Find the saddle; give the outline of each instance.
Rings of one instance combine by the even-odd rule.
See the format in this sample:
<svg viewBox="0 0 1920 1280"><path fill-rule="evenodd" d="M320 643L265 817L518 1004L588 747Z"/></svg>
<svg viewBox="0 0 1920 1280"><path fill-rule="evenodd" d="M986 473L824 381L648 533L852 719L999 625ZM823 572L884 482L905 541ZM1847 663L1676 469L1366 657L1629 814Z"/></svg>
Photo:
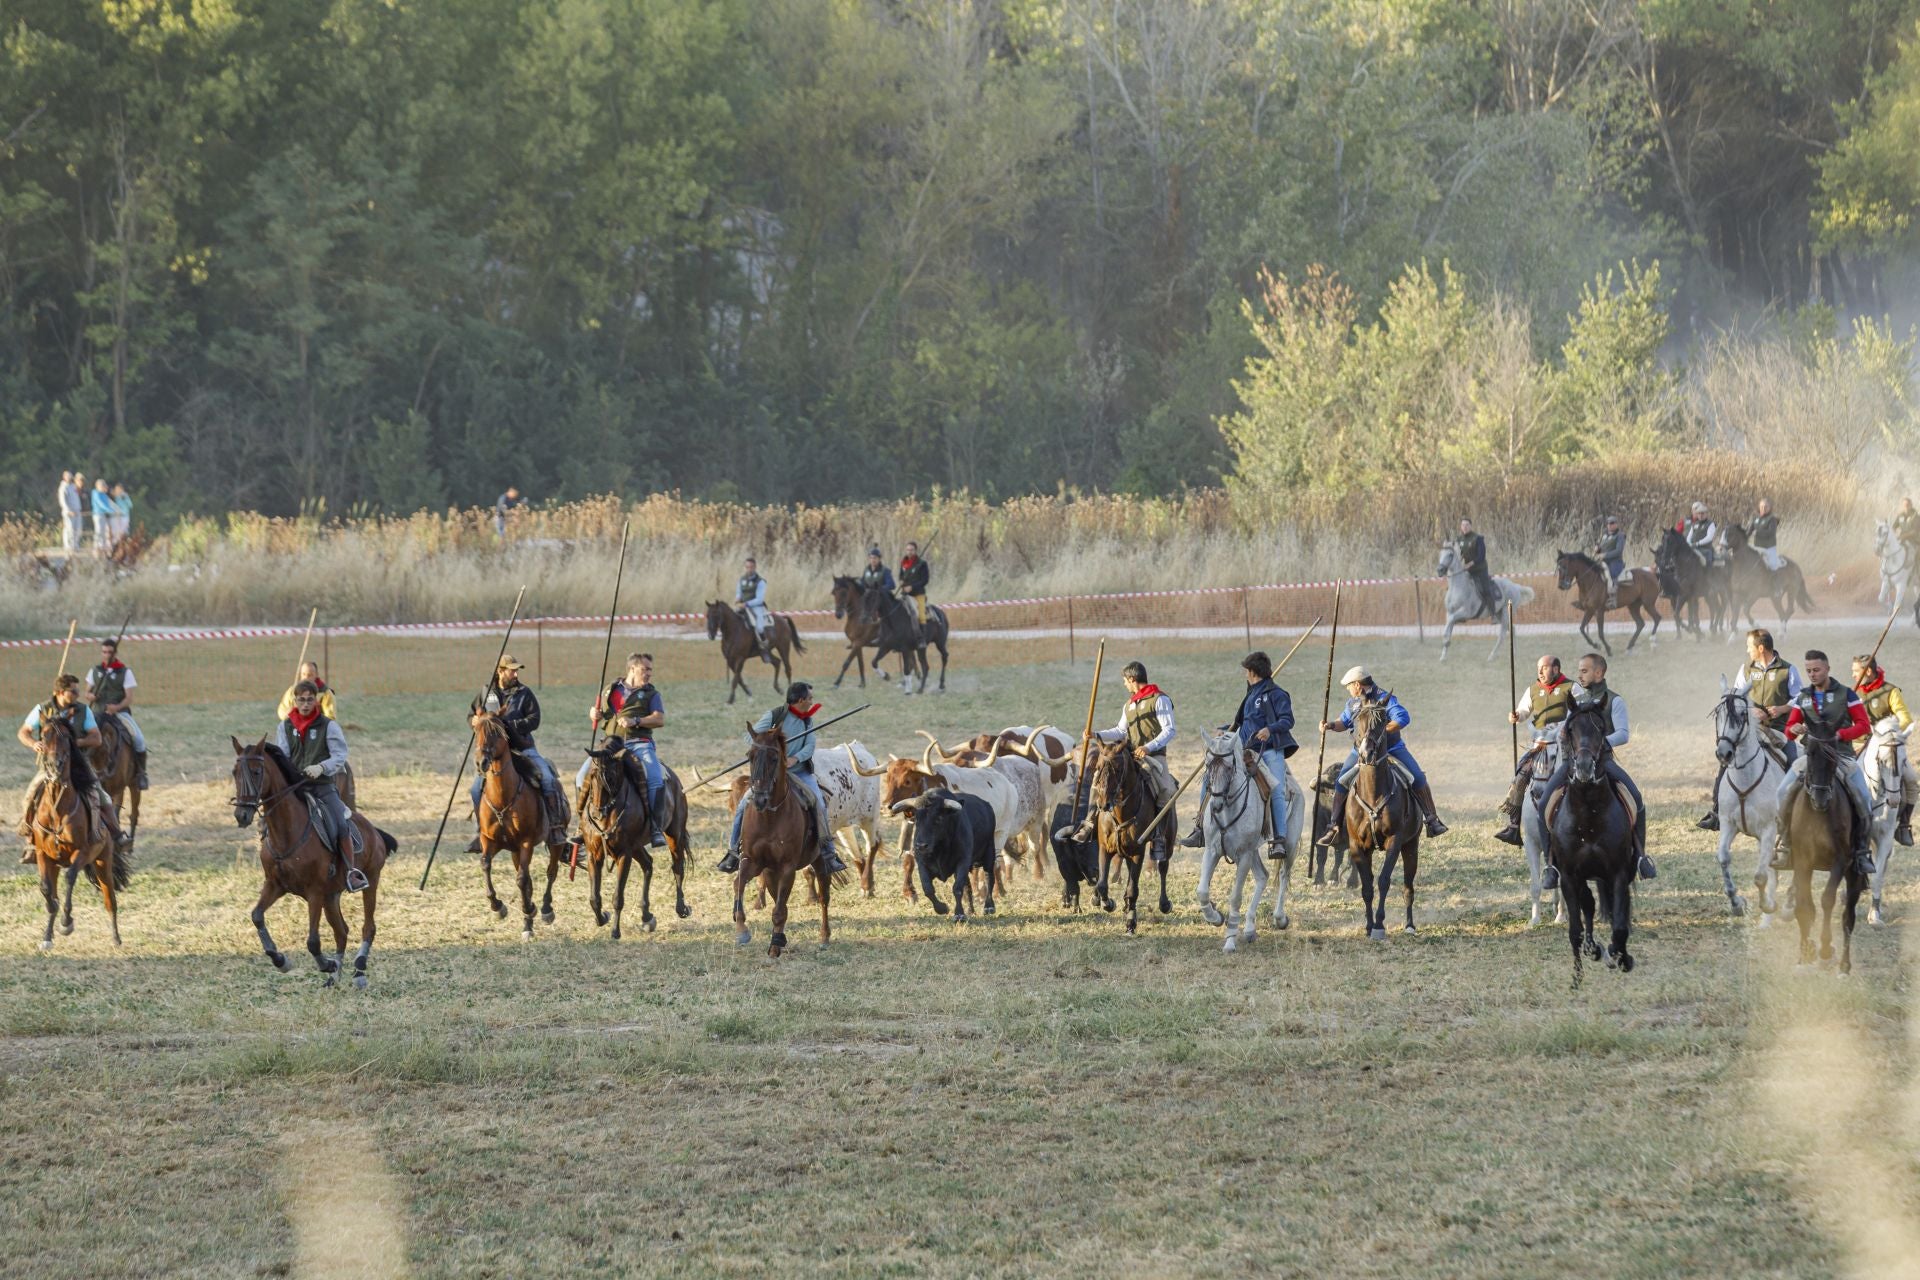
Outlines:
<svg viewBox="0 0 1920 1280"><path fill-rule="evenodd" d="M306 805L315 831L324 846L330 853L339 856L346 852L342 847L342 834L351 841L351 853L358 855L364 851L364 842L357 823L352 821L352 815L349 811L344 833L337 828L330 808L325 801L324 792L333 788L332 779L324 779L319 782L303 785L299 789L300 797Z"/></svg>
<svg viewBox="0 0 1920 1280"><path fill-rule="evenodd" d="M1243 763L1247 772L1255 782L1263 801L1270 801L1278 780L1271 777L1258 753L1250 749L1243 749Z"/></svg>

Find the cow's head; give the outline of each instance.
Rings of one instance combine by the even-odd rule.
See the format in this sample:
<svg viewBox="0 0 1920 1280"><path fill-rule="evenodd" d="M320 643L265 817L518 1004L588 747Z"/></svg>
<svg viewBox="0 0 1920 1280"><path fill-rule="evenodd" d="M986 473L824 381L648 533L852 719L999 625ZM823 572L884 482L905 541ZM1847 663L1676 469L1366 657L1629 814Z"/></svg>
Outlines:
<svg viewBox="0 0 1920 1280"><path fill-rule="evenodd" d="M914 818L912 845L917 858L948 841L962 809L960 801L946 787L934 786L915 798L899 801L889 806L889 811L901 816Z"/></svg>
<svg viewBox="0 0 1920 1280"><path fill-rule="evenodd" d="M931 788L941 785L941 780L931 761L931 744L919 762L890 755L886 765L873 769L866 768L856 758L853 762L854 770L863 776L881 778L881 804L890 809L901 801L913 799L925 794Z"/></svg>

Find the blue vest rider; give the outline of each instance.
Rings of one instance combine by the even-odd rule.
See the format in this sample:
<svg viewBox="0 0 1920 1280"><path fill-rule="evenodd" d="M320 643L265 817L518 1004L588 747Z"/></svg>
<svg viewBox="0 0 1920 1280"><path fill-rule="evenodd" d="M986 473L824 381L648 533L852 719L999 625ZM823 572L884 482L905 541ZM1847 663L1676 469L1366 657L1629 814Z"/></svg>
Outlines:
<svg viewBox="0 0 1920 1280"><path fill-rule="evenodd" d="M135 784L140 790L148 789L147 748L143 732L131 712L132 691L138 686L133 672L117 658L118 640L109 638L101 641L101 661L86 674L87 699L100 719L111 715L128 736L134 755L136 775Z"/></svg>
<svg viewBox="0 0 1920 1280"><path fill-rule="evenodd" d="M1257 753L1273 784L1270 805L1272 831L1266 852L1270 858L1283 857L1288 818L1287 799L1287 759L1299 749L1291 731L1296 723L1289 693L1273 682L1271 660L1263 650L1250 653L1241 663L1248 689L1228 728L1235 730L1244 749ZM1194 828L1182 841L1183 848L1203 848L1205 841L1201 821L1197 818ZM1200 814L1206 813L1209 779L1203 775L1199 807Z"/></svg>
<svg viewBox="0 0 1920 1280"><path fill-rule="evenodd" d="M736 600L755 636L763 657L770 657L769 648L772 623L772 616L766 600L767 583L758 573L756 560L750 556L744 562L742 575L737 583Z"/></svg>
<svg viewBox="0 0 1920 1280"><path fill-rule="evenodd" d="M50 698L29 712L16 736L23 746L37 753L40 749L39 733L44 719L61 719L74 735L70 754L71 784L80 794L90 797L96 812L119 846L121 837L113 804L99 784L87 760L86 751L99 745L101 738L93 711L79 699L80 679L64 673L56 678ZM32 841L32 817L47 781L38 771L26 795L18 831L26 846L21 861L28 864L37 861Z"/></svg>
<svg viewBox="0 0 1920 1280"><path fill-rule="evenodd" d="M612 682L590 710L590 722L603 728L611 744L616 741L623 747L622 758L635 785L645 795L650 827L650 844L656 848L664 845L662 793L664 776L652 732L664 724L664 703L651 681L654 658L649 653L628 654L625 676ZM592 758L584 760L576 776L576 796L583 787Z"/></svg>
<svg viewBox="0 0 1920 1280"><path fill-rule="evenodd" d="M502 721L512 750L534 764L547 810L548 830L547 841L550 851L565 857L568 851L568 807L552 764L538 752L533 735L541 724L541 712L534 692L520 681L519 673L525 666L511 655L502 656L494 681L476 707L496 714ZM469 792L477 820L484 779L476 775ZM467 852L481 852L477 834Z"/></svg>
<svg viewBox="0 0 1920 1280"><path fill-rule="evenodd" d="M796 784L814 808L820 842L818 866L829 875L846 869L838 855L828 809L813 772L813 758L819 744L810 724L821 706L813 701L811 685L799 680L788 687L785 705L766 712L752 726L753 733L765 733L778 725L787 742L787 773L790 786ZM733 812L726 853L716 869L730 875L738 870L741 829L748 802L744 796Z"/></svg>
<svg viewBox="0 0 1920 1280"><path fill-rule="evenodd" d="M360 893L369 883L356 858L361 851L361 840L334 780L349 765L347 744L341 726L324 713L320 704L320 690L315 682L301 679L293 688L294 707L275 729L274 740L300 778L295 784L303 794L315 797L326 811L333 827L331 845L346 864L345 886L348 893Z"/></svg>
<svg viewBox="0 0 1920 1280"><path fill-rule="evenodd" d="M1435 838L1449 829L1438 817L1427 777L1405 744L1402 732L1411 721L1411 716L1393 693L1379 688L1365 667L1355 665L1342 676L1342 683L1350 696L1339 719L1321 723L1324 732L1353 731L1355 714L1367 703L1384 704L1388 718L1389 756L1401 763L1412 777L1414 796L1423 816L1427 835ZM1339 834L1343 810L1351 779L1359 763L1357 745L1349 750L1331 799L1331 809L1334 819L1316 843L1319 847L1332 848Z"/></svg>

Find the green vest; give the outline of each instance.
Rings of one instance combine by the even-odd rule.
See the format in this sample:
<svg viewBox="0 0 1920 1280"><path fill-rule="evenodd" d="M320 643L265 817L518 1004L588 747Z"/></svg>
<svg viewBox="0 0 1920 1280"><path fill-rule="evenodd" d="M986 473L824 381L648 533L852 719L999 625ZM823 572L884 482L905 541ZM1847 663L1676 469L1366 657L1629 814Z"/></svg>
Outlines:
<svg viewBox="0 0 1920 1280"><path fill-rule="evenodd" d="M1754 705L1770 708L1785 705L1789 702L1788 687L1791 670L1790 664L1776 654L1773 660L1764 666L1750 661L1744 669L1749 679L1748 695Z"/></svg>
<svg viewBox="0 0 1920 1280"><path fill-rule="evenodd" d="M1864 695L1863 699L1870 723L1876 723L1893 713L1891 706L1893 696L1900 691L1898 687L1884 681L1881 685L1869 694Z"/></svg>
<svg viewBox="0 0 1920 1280"><path fill-rule="evenodd" d="M1563 678L1550 691L1537 682L1530 687L1528 692L1532 724L1536 730L1542 730L1567 718L1572 708L1572 682Z"/></svg>
<svg viewBox="0 0 1920 1280"><path fill-rule="evenodd" d="M303 773L311 765L324 765L330 758L327 729L332 722L323 714L318 714L303 734L293 728L291 718L284 722L288 729L287 738L291 740L291 761L297 773Z"/></svg>
<svg viewBox="0 0 1920 1280"><path fill-rule="evenodd" d="M95 666L90 673L91 688L98 703L102 705L116 704L124 700L126 695L125 681L127 669L123 666L120 670L110 670L103 664Z"/></svg>
<svg viewBox="0 0 1920 1280"><path fill-rule="evenodd" d="M1815 690L1810 686L1804 688L1795 702L1805 720L1812 721L1816 720L1828 726L1836 733L1850 724L1849 705L1851 690L1837 681L1830 680L1828 689L1819 694L1820 708L1815 707Z"/></svg>
<svg viewBox="0 0 1920 1280"><path fill-rule="evenodd" d="M1127 742L1136 749L1142 747L1161 734L1163 727L1157 716L1158 695L1129 702L1125 712L1125 723Z"/></svg>
<svg viewBox="0 0 1920 1280"><path fill-rule="evenodd" d="M39 707L40 720L43 725L50 719L59 719L78 737L81 733L76 720L82 709L83 704L78 703L64 708L50 698Z"/></svg>
<svg viewBox="0 0 1920 1280"><path fill-rule="evenodd" d="M1892 524L1892 530L1898 541L1909 543L1920 542L1920 511L1898 514Z"/></svg>

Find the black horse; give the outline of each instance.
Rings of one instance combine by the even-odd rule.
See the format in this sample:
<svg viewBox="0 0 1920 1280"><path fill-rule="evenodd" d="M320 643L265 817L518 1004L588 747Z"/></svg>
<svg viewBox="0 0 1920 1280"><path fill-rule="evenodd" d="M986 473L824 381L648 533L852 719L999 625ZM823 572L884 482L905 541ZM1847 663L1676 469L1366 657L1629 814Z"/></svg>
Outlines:
<svg viewBox="0 0 1920 1280"><path fill-rule="evenodd" d="M1807 591L1803 572L1793 560L1782 556L1780 570L1770 569L1760 552L1750 547L1745 529L1735 525L1726 532L1729 595L1728 626L1736 626L1743 612L1749 628L1758 626L1751 610L1760 598L1770 598L1779 621L1782 635L1798 608L1811 612L1817 608Z"/></svg>
<svg viewBox="0 0 1920 1280"><path fill-rule="evenodd" d="M1696 638L1704 638L1699 619L1699 606L1703 601L1708 605L1710 630L1717 635L1720 630L1728 596L1728 567L1723 561L1707 566L1678 530L1669 528L1664 534L1661 543L1654 550L1655 566L1662 592L1673 604L1676 628L1689 626Z"/></svg>
<svg viewBox="0 0 1920 1280"><path fill-rule="evenodd" d="M916 637L915 619L909 605L880 587L866 587L853 577L838 575L834 580L835 617L846 619L850 652L840 671L840 679L865 643L876 647L872 662L877 672L884 657L895 652L902 656L903 692L914 692L912 676L919 675L918 691L924 691L931 673L926 651L928 644L937 649L941 660L938 688L943 692L948 653L949 625L943 609L929 603L924 635Z"/></svg>
<svg viewBox="0 0 1920 1280"><path fill-rule="evenodd" d="M1626 949L1630 929L1632 888L1637 869L1634 815L1606 771L1607 725L1596 709L1581 708L1565 719L1561 733L1561 752L1569 767L1566 787L1548 799L1546 822L1551 860L1559 874L1574 959L1574 983L1579 986L1582 975L1582 951L1597 961L1603 953L1594 933L1596 906L1608 916L1612 936L1604 952L1608 966L1629 973L1636 963Z"/></svg>

